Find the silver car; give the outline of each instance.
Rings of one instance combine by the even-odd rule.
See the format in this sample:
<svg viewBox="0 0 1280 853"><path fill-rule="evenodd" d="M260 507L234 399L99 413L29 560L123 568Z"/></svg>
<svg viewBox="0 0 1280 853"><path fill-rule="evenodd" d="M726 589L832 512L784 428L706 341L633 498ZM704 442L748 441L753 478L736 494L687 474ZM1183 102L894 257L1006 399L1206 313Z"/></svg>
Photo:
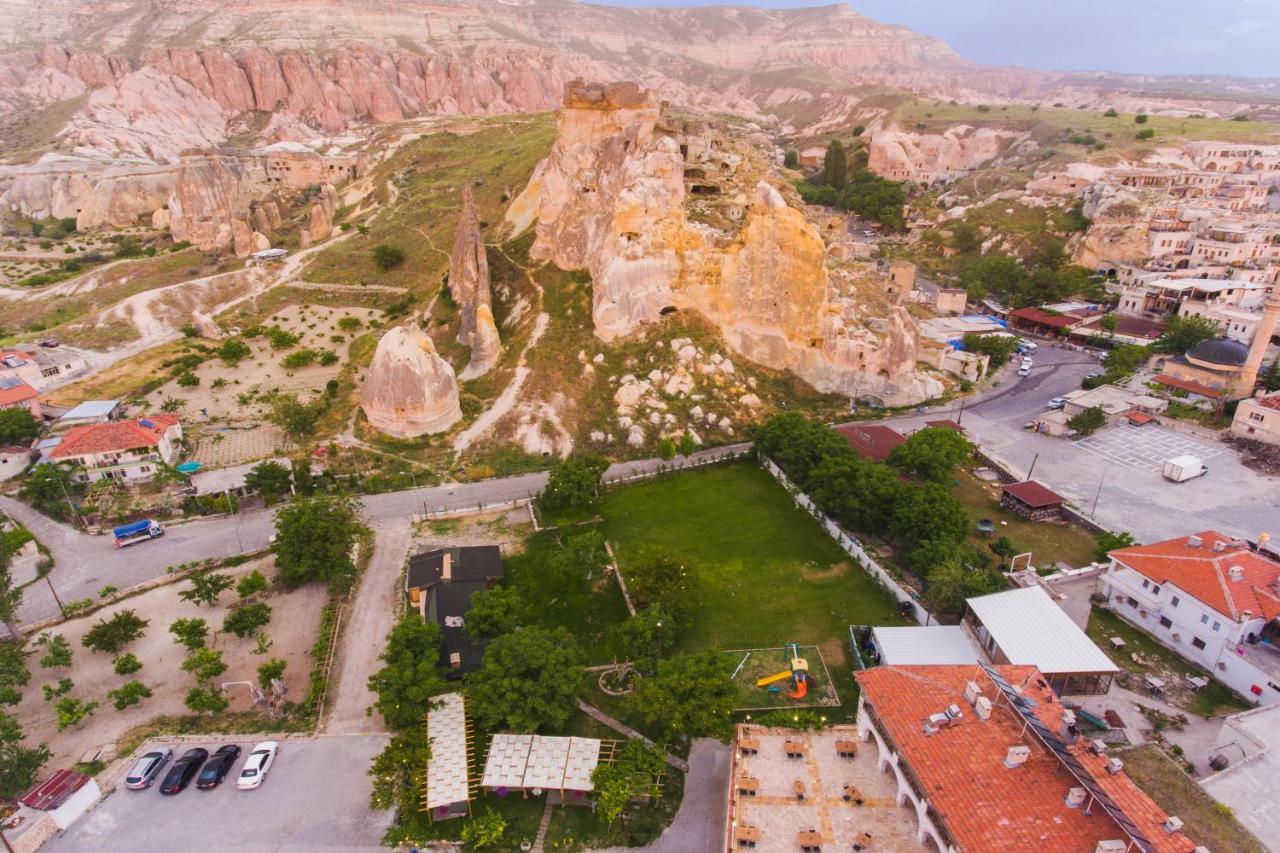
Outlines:
<svg viewBox="0 0 1280 853"><path fill-rule="evenodd" d="M125 787L129 789L138 790L149 788L159 776L161 770L170 760L173 754L172 749L168 747L148 752L138 759L125 778Z"/></svg>

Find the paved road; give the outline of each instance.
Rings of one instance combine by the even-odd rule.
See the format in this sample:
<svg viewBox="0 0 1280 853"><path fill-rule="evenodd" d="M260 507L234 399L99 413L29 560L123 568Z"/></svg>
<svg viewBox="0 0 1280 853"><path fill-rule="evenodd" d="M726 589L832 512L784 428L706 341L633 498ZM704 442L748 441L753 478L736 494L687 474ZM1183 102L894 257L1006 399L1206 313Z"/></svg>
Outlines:
<svg viewBox="0 0 1280 853"><path fill-rule="evenodd" d="M84 534L48 518L16 500L0 496L0 509L29 528L53 555L56 565L48 577L63 602L93 597L107 584L123 588L163 575L168 567L199 559L223 557L267 547L274 528L274 510L264 510L168 525L165 537L116 550L108 536ZM473 508L534 496L546 485L547 473L536 473L463 484L449 484L362 497L365 519L375 525L406 520L415 512ZM58 608L45 582L27 587L19 613L20 624L28 624L57 615ZM610 479L656 470L663 461L651 459L614 464L605 475ZM693 454L692 462L723 455L729 448L721 447ZM748 445L732 446L740 451Z"/></svg>

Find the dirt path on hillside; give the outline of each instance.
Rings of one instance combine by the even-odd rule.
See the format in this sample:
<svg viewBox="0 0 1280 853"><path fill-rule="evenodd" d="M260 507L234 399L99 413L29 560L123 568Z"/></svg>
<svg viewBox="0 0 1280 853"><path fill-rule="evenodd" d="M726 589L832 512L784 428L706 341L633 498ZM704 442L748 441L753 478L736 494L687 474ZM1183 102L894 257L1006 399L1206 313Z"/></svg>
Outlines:
<svg viewBox="0 0 1280 853"><path fill-rule="evenodd" d="M348 734L380 732L385 730L380 714L367 714L367 709L374 705L376 697L368 688L368 679L380 666L378 659L399 612L399 578L410 543L411 533L408 518L385 523L374 528L375 546L373 557L363 575L347 615L331 680L331 691L326 718L321 726L328 734Z"/></svg>

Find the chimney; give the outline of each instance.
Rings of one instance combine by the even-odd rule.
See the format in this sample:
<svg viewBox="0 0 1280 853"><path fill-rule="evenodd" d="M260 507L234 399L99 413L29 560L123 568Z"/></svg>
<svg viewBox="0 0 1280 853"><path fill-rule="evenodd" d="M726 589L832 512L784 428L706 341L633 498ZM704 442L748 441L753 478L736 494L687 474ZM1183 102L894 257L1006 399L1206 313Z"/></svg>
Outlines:
<svg viewBox="0 0 1280 853"><path fill-rule="evenodd" d="M1091 741L1090 746L1091 750L1094 754L1101 755L1105 753L1107 747L1105 742L1100 739L1095 739Z"/></svg>
<svg viewBox="0 0 1280 853"><path fill-rule="evenodd" d="M1220 553L1226 551L1226 542L1222 540L1216 540L1212 546L1212 551Z"/></svg>
<svg viewBox="0 0 1280 853"><path fill-rule="evenodd" d="M1122 760L1112 756L1108 761L1107 768L1108 773L1115 775L1120 773L1123 769L1124 765Z"/></svg>
<svg viewBox="0 0 1280 853"><path fill-rule="evenodd" d="M1202 546L1202 541L1200 537L1196 535L1188 535L1186 543L1187 547L1192 548L1198 548Z"/></svg>
<svg viewBox="0 0 1280 853"><path fill-rule="evenodd" d="M1236 565L1229 567L1228 572L1229 577L1232 582L1239 582L1243 580L1244 573L1243 566Z"/></svg>
<svg viewBox="0 0 1280 853"><path fill-rule="evenodd" d="M990 719L992 712L992 704L990 699L984 696L979 696L974 704L976 714L980 720L985 721Z"/></svg>
<svg viewBox="0 0 1280 853"><path fill-rule="evenodd" d="M1004 761L1004 766L1011 769L1021 766L1026 763L1030 755L1030 748L1025 745L1016 745L1008 748L1008 752Z"/></svg>
<svg viewBox="0 0 1280 853"><path fill-rule="evenodd" d="M452 652L449 657L449 662L452 669L460 669L462 661L461 660L461 656L459 652Z"/></svg>
<svg viewBox="0 0 1280 853"><path fill-rule="evenodd" d="M1064 709L1061 721L1059 734L1061 738L1069 743L1073 742L1078 735L1078 730L1076 727L1076 715L1071 709Z"/></svg>
<svg viewBox="0 0 1280 853"><path fill-rule="evenodd" d="M1181 831L1183 828L1183 822L1178 816L1170 816L1163 825L1163 827L1167 833L1172 834Z"/></svg>
<svg viewBox="0 0 1280 853"><path fill-rule="evenodd" d="M1084 802L1086 798L1086 790L1080 787L1071 787L1068 791L1065 800L1065 805L1069 808L1075 809L1080 807Z"/></svg>
<svg viewBox="0 0 1280 853"><path fill-rule="evenodd" d="M443 556L442 563L442 580L447 582L451 581L452 571L452 552L446 551Z"/></svg>
<svg viewBox="0 0 1280 853"><path fill-rule="evenodd" d="M973 680L966 682L964 693L965 698L968 703L973 705L982 694L981 687Z"/></svg>

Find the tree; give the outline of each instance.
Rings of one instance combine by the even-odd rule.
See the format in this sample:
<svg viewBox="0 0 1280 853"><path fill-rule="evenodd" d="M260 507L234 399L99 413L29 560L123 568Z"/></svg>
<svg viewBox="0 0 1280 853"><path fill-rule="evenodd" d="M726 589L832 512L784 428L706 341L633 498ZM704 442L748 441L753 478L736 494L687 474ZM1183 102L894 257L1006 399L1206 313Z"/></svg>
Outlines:
<svg viewBox="0 0 1280 853"><path fill-rule="evenodd" d="M902 482L895 470L886 465L872 463L851 453L846 453L822 463L812 469L809 479L809 493L822 509L853 529L869 534L878 535L888 532L893 519L893 509L901 493L910 486Z"/></svg>
<svg viewBox="0 0 1280 853"><path fill-rule="evenodd" d="M1109 313L1101 318L1099 322L1099 328L1106 332L1109 338L1114 336L1119 324L1119 318L1117 314Z"/></svg>
<svg viewBox="0 0 1280 853"><path fill-rule="evenodd" d="M658 449L658 455L661 460L668 461L674 459L677 451L675 441L669 437L665 437L659 442Z"/></svg>
<svg viewBox="0 0 1280 853"><path fill-rule="evenodd" d="M276 541L273 547L280 580L286 587L295 587L310 581L324 581L335 591L349 589L357 574L352 554L356 540L362 528L355 504L348 498L337 496L317 496L296 501L280 510L276 517Z"/></svg>
<svg viewBox="0 0 1280 853"><path fill-rule="evenodd" d="M1094 557L1095 561L1100 562L1109 560L1109 552L1134 545L1135 541L1132 535L1127 532L1115 533L1108 531L1104 531L1095 536L1095 548Z"/></svg>
<svg viewBox="0 0 1280 853"><path fill-rule="evenodd" d="M690 457L697 449L697 444L691 432L686 432L681 435L678 445L678 450L680 454L686 457ZM1280 358L1276 361L1280 362Z"/></svg>
<svg viewBox="0 0 1280 853"><path fill-rule="evenodd" d="M845 150L840 140L834 140L829 143L824 157L823 174L823 183L838 190L844 189L848 181L848 166Z"/></svg>
<svg viewBox="0 0 1280 853"><path fill-rule="evenodd" d="M681 614L687 609L692 585L692 577L685 564L678 558L668 552L650 551L627 563L625 570L626 585L635 604L640 607L658 604L669 614Z"/></svg>
<svg viewBox="0 0 1280 853"><path fill-rule="evenodd" d="M732 664L728 657L715 651L708 651L678 656L659 662L656 676L641 679L628 704L648 724L660 730L673 740L707 737L726 738L731 722L731 713L738 700L738 689L730 679Z"/></svg>
<svg viewBox="0 0 1280 853"><path fill-rule="evenodd" d="M630 661L637 672L643 675L654 675L660 660L669 656L674 649L678 635L676 619L659 604L655 603L637 610L636 615L614 626L611 630L614 641L625 659Z"/></svg>
<svg viewBox="0 0 1280 853"><path fill-rule="evenodd" d="M205 713L211 715L225 711L229 706L229 702L217 688L192 688L185 698L185 703L188 709L196 713Z"/></svg>
<svg viewBox="0 0 1280 853"><path fill-rule="evenodd" d="M326 410L327 406L323 398L315 400L310 403L302 403L294 395L278 394L271 398L271 412L267 418L295 439L305 438L314 431L319 420Z"/></svg>
<svg viewBox="0 0 1280 853"><path fill-rule="evenodd" d="M255 569L249 574L241 578L236 585L237 595L242 599L247 599L269 588L269 581L261 571Z"/></svg>
<svg viewBox="0 0 1280 853"><path fill-rule="evenodd" d="M190 588L180 591L179 597L185 600L211 607L215 605L221 593L235 586L235 580L229 575L206 570L189 576Z"/></svg>
<svg viewBox="0 0 1280 853"><path fill-rule="evenodd" d="M783 164L785 168L792 169L797 169L799 166L799 158L798 151L793 148L789 148L785 151Z"/></svg>
<svg viewBox="0 0 1280 853"><path fill-rule="evenodd" d="M1261 373L1260 382L1263 389L1269 392L1280 391L1280 356L1272 361L1268 368Z"/></svg>
<svg viewBox="0 0 1280 853"><path fill-rule="evenodd" d="M230 632L243 639L257 633L257 629L269 623L271 618L272 608L263 601L251 604L246 604L235 607L226 617L224 621L223 630Z"/></svg>
<svg viewBox="0 0 1280 853"><path fill-rule="evenodd" d="M38 435L40 425L36 418L26 408L20 407L0 409L0 445L17 445L26 446Z"/></svg>
<svg viewBox="0 0 1280 853"><path fill-rule="evenodd" d="M757 432L755 445L756 453L763 458L770 459L784 470L790 478L803 488L807 487L810 471L816 466L830 459L855 455L845 438L824 424L810 421L798 412L772 416Z"/></svg>
<svg viewBox="0 0 1280 853"><path fill-rule="evenodd" d="M37 464L27 476L18 493L22 499L45 514L64 521L71 517L71 508L68 504L70 496L82 493L82 486L75 482L70 471L65 467L49 463Z"/></svg>
<svg viewBox="0 0 1280 853"><path fill-rule="evenodd" d="M270 690L272 686L272 681L281 679L286 668L286 661L282 659L274 658L268 660L257 667L258 682L263 690Z"/></svg>
<svg viewBox="0 0 1280 853"><path fill-rule="evenodd" d="M99 620L82 638L82 645L92 650L116 655L126 646L144 634L150 621L137 616L135 610L127 609L116 613L108 620Z"/></svg>
<svg viewBox="0 0 1280 853"><path fill-rule="evenodd" d="M966 565L963 555L957 555L931 569L928 574L925 595L933 609L953 613L961 613L968 598L1001 590L1007 586L999 570L992 570L989 564Z"/></svg>
<svg viewBox="0 0 1280 853"><path fill-rule="evenodd" d="M559 589L581 588L587 580L600 574L609 561L603 536L598 532L593 531L566 538L558 542L559 548L551 553L546 564L549 582Z"/></svg>
<svg viewBox="0 0 1280 853"><path fill-rule="evenodd" d="M460 836L462 841L471 849L479 851L496 850L503 842L507 828L507 821L502 815L487 807L482 814L472 816L462 827Z"/></svg>
<svg viewBox="0 0 1280 853"><path fill-rule="evenodd" d="M228 666L222 659L222 651L202 647L192 650L181 666L182 670L193 674L199 683L203 684L222 674L227 670Z"/></svg>
<svg viewBox="0 0 1280 853"><path fill-rule="evenodd" d="M950 247L959 255L969 255L976 256L981 253L983 241L982 235L977 226L971 223L961 220L952 226L951 230Z"/></svg>
<svg viewBox="0 0 1280 853"><path fill-rule="evenodd" d="M495 588L474 593L465 618L465 631L472 639L487 640L509 633L525 623L527 616L527 609L523 599L514 589L506 587Z"/></svg>
<svg viewBox="0 0 1280 853"><path fill-rule="evenodd" d="M43 648L45 653L38 662L42 668L56 668L69 667L72 662L72 647L62 634L51 634L46 632L40 635L35 644L38 648Z"/></svg>
<svg viewBox="0 0 1280 853"><path fill-rule="evenodd" d="M1139 140L1147 140L1153 138L1155 135L1155 130L1151 128L1145 128L1140 130L1135 134L1135 138Z"/></svg>
<svg viewBox="0 0 1280 853"><path fill-rule="evenodd" d="M174 636L176 641L189 650L194 650L205 646L208 630L206 621L201 618L179 618L169 625L169 630Z"/></svg>
<svg viewBox="0 0 1280 853"><path fill-rule="evenodd" d="M1099 406L1093 406L1082 411L1067 421L1068 428L1075 431L1078 435L1085 436L1089 435L1106 425L1107 419L1105 412Z"/></svg>
<svg viewBox="0 0 1280 853"><path fill-rule="evenodd" d="M107 697L112 700L116 710L123 710L131 706L139 704L143 699L152 697L152 690L136 679L127 682L120 687L107 692Z"/></svg>
<svg viewBox="0 0 1280 853"><path fill-rule="evenodd" d="M992 542L988 546L992 553L999 557L1006 558L1010 558L1022 552L1007 536L1002 536Z"/></svg>
<svg viewBox="0 0 1280 853"><path fill-rule="evenodd" d="M1119 381L1133 374L1145 364L1150 354L1148 347L1138 345L1122 344L1111 349L1106 355L1103 363L1106 368L1106 381L1111 382Z"/></svg>
<svg viewBox="0 0 1280 853"><path fill-rule="evenodd" d="M1204 342L1221 337L1223 333L1221 325L1208 317L1197 315L1179 315L1171 318L1164 332L1154 345L1158 351L1177 354L1183 354Z"/></svg>
<svg viewBox="0 0 1280 853"><path fill-rule="evenodd" d="M379 659L385 665L368 679L368 688L379 695L376 706L389 727L404 731L420 726L433 697L448 690L448 683L440 673L439 663L442 632L437 624L423 620L417 613L410 612L398 621L388 636L386 646Z"/></svg>
<svg viewBox="0 0 1280 853"><path fill-rule="evenodd" d="M1148 121L1148 115L1140 113L1134 116L1134 122L1137 124L1146 124Z"/></svg>
<svg viewBox="0 0 1280 853"><path fill-rule="evenodd" d="M598 496L601 480L608 467L608 460L592 455L568 457L556 463L550 472L547 484L541 495L542 505L549 509L572 508L586 508L593 504Z"/></svg>
<svg viewBox="0 0 1280 853"><path fill-rule="evenodd" d="M659 779L665 768L665 751L660 747L651 745L640 739L628 739L615 751L613 762L600 764L593 770L592 779L599 813L610 825L618 818L633 797L656 797L660 792Z"/></svg>
<svg viewBox="0 0 1280 853"><path fill-rule="evenodd" d="M994 369L1004 364L1013 356L1017 349L1018 341L1016 337L1000 335L981 335L973 333L966 333L962 339L962 347L966 351L989 356L989 369Z"/></svg>
<svg viewBox="0 0 1280 853"><path fill-rule="evenodd" d="M963 265L960 272L960 282L966 289L971 298L980 299L990 294L1005 298L1019 293L1023 288L1027 280L1027 272L1014 256L996 252L991 252L976 257Z"/></svg>
<svg viewBox="0 0 1280 853"><path fill-rule="evenodd" d="M469 677L466 688L469 707L478 723L488 730L506 729L532 733L544 728L559 730L572 715L577 695L584 681L583 655L573 637L563 628L551 629L527 626L497 639L488 646L481 668Z"/></svg>
<svg viewBox="0 0 1280 853"><path fill-rule="evenodd" d="M267 461L254 466L245 476L245 487L263 497L264 501L267 505L273 504L282 496L289 493L292 483L292 469L279 463Z"/></svg>
<svg viewBox="0 0 1280 853"><path fill-rule="evenodd" d="M229 338L222 342L217 351L217 356L226 364L233 367L237 365L244 359L249 357L252 353L251 347L239 338Z"/></svg>
<svg viewBox="0 0 1280 853"><path fill-rule="evenodd" d="M375 757L368 772L373 779L370 801L373 808L379 810L397 809L403 814L407 814L420 807L419 784L425 773L430 754L430 749L424 726L414 725L391 738L384 750Z"/></svg>
<svg viewBox="0 0 1280 853"><path fill-rule="evenodd" d="M372 255L375 265L381 270L385 272L401 264L405 259L405 252L397 246L391 244L381 243L374 246L372 250Z"/></svg>
<svg viewBox="0 0 1280 853"><path fill-rule="evenodd" d="M972 454L973 446L959 431L943 427L929 427L915 432L902 444L893 449L887 460L890 465L927 481L942 483L950 482L954 478L956 468Z"/></svg>
<svg viewBox="0 0 1280 853"><path fill-rule="evenodd" d="M895 507L891 531L901 542L918 544L933 541L941 543L958 543L964 539L971 526L963 506L952 495L949 489L941 484L931 482L904 491Z"/></svg>
<svg viewBox="0 0 1280 853"><path fill-rule="evenodd" d="M123 655L119 656L113 660L113 669L116 674L121 675L131 675L141 670L142 664L138 658L132 653L126 653Z"/></svg>
<svg viewBox="0 0 1280 853"><path fill-rule="evenodd" d="M28 654L18 642L0 641L0 705L16 705L21 699L20 688L26 686L30 679L30 673L25 664L25 659Z"/></svg>
<svg viewBox="0 0 1280 853"><path fill-rule="evenodd" d="M57 719L57 727L60 732L69 727L81 725L84 720L93 715L100 703L96 701L90 702L84 702L72 696L63 696L54 706Z"/></svg>
<svg viewBox="0 0 1280 853"><path fill-rule="evenodd" d="M24 733L16 717L0 710L0 799L12 800L35 784L41 767L50 759L50 752L45 744L32 748L23 747Z"/></svg>
<svg viewBox="0 0 1280 853"><path fill-rule="evenodd" d="M865 218L879 222L887 228L898 231L906 227L903 210L906 199L905 189L902 183L881 177L867 171L857 171L840 198L839 207L856 213Z"/></svg>

